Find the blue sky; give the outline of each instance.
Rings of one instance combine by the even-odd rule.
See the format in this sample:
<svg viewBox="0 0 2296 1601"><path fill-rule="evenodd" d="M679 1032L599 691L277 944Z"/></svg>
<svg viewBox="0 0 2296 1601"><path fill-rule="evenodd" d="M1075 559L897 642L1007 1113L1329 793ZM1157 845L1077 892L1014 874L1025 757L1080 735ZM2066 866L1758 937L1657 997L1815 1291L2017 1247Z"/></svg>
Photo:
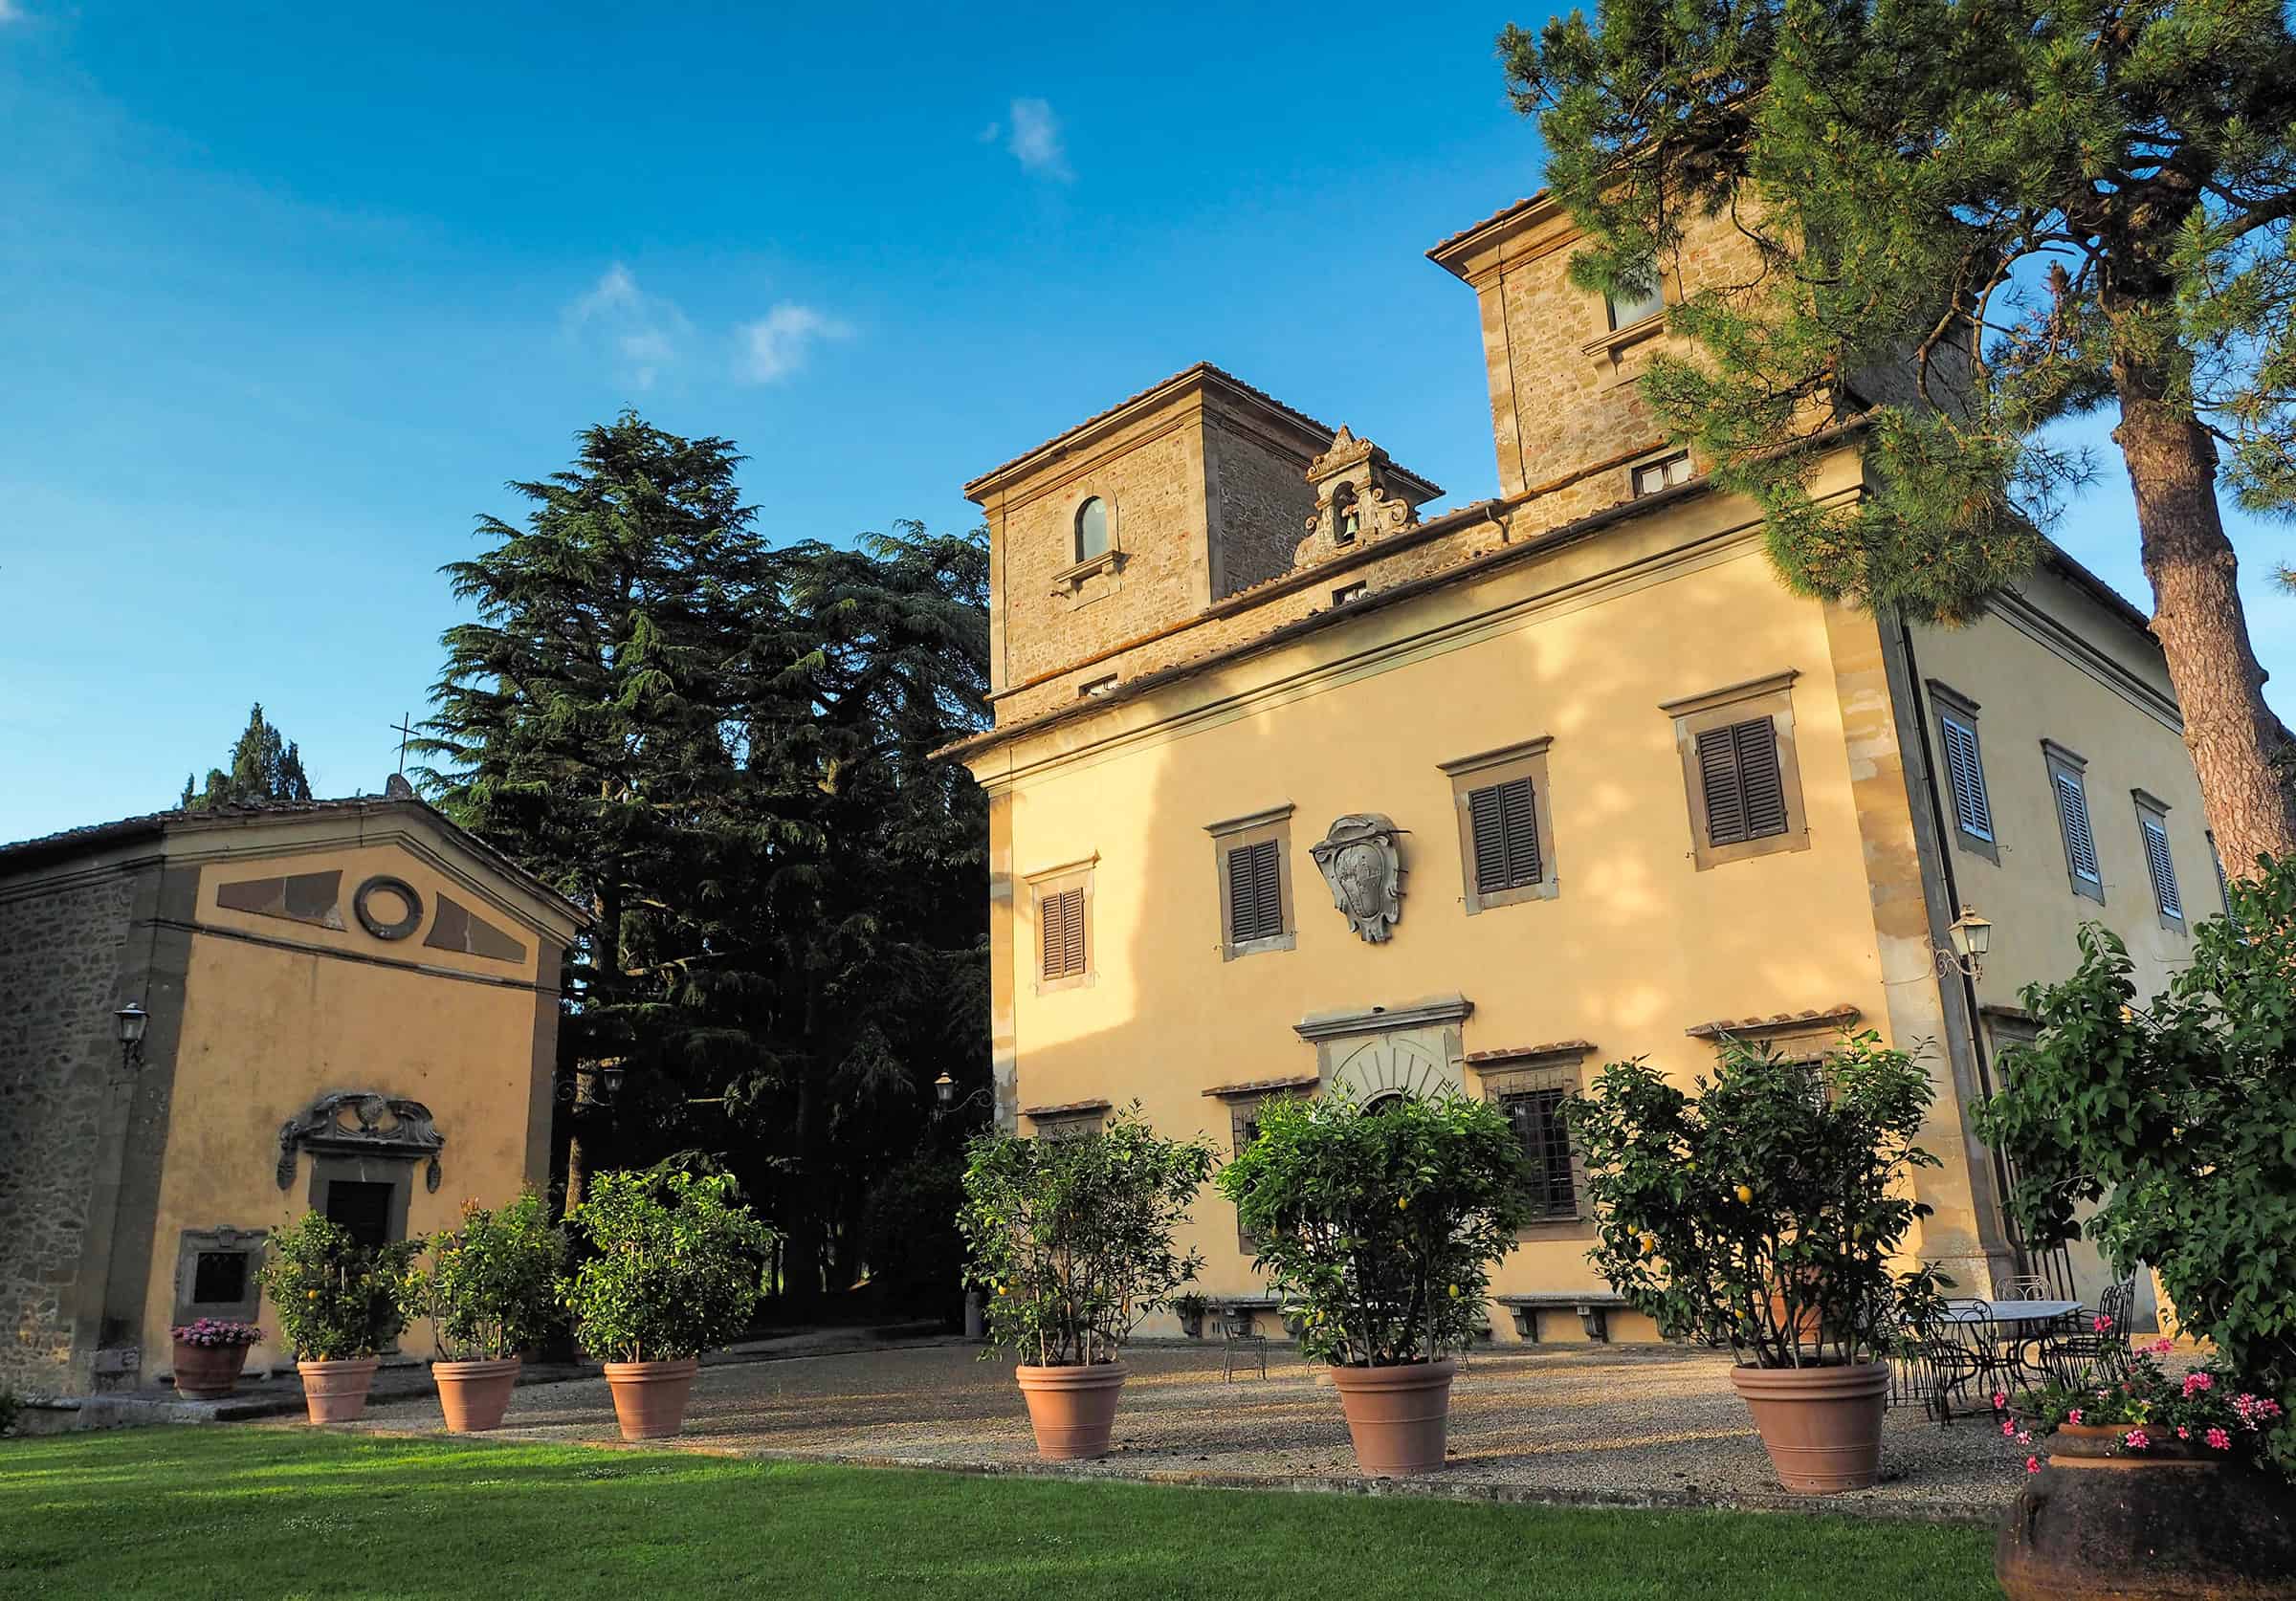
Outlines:
<svg viewBox="0 0 2296 1601"><path fill-rule="evenodd" d="M1030 10L810 8L803 18L745 6L183 6L0 0L0 841L170 804L187 770L217 762L255 699L294 740L322 794L378 789L395 760L389 723L423 707L454 610L436 567L470 552L475 515L519 513L502 483L562 467L576 430L629 405L676 432L728 434L750 455L743 485L769 537L845 538L903 517L971 527L961 481L1195 360L1209 359L1329 423L1348 422L1467 500L1496 483L1472 295L1421 252L1537 185L1536 136L1507 105L1490 40L1510 12L1487 6ZM2296 544L2276 527L2240 531L2274 703L2296 721L2296 606L2262 580ZM2077 555L2142 602L2127 488L2112 462L2057 533Z"/></svg>

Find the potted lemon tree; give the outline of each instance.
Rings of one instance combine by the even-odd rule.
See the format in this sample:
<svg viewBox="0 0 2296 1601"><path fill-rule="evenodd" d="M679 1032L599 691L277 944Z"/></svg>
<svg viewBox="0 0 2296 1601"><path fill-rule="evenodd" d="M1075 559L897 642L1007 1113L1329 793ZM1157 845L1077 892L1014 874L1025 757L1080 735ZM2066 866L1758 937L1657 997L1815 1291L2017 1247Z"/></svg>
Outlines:
<svg viewBox="0 0 2296 1601"><path fill-rule="evenodd" d="M1389 1097L1363 1107L1341 1095L1269 1102L1261 1110L1258 1137L1221 1171L1219 1186L1236 1204L1241 1226L1257 1239L1257 1261L1284 1297L1286 1322L1295 1327L1303 1355L1329 1363L1360 1467L1370 1476L1396 1477L1432 1471L1445 1463L1450 1387L1458 1367L1452 1357L1486 1321L1489 1273L1532 1216L1520 1143L1503 1113L1489 1104L1453 1093L1435 1098Z"/></svg>
<svg viewBox="0 0 2296 1601"><path fill-rule="evenodd" d="M399 1289L418 1246L411 1241L367 1246L320 1214L309 1211L295 1224L271 1236L257 1280L274 1304L283 1341L295 1350L312 1423L348 1421L362 1415L382 1352L390 1348L407 1323L399 1305Z"/></svg>
<svg viewBox="0 0 2296 1601"><path fill-rule="evenodd" d="M1732 1349L1738 1362L1732 1374L1785 1487L1804 1494L1864 1488L1877 1478L1889 1354L1943 1309L1934 1269L1892 1266L1916 1220L1930 1210L1911 1196L1910 1173L1937 1161L1913 1142L1933 1096L1926 1070L1870 1032L1846 1038L1819 1063L1794 1062L1730 1041L1711 1081L1698 1078L1694 1096L1639 1060L1610 1064L1565 1112L1600 1224L1591 1261L1631 1305L1653 1319L1665 1336Z"/></svg>
<svg viewBox="0 0 2296 1601"><path fill-rule="evenodd" d="M1117 1113L1100 1132L1056 1140L983 1132L969 1147L959 1225L969 1248L968 1282L983 1291L990 1345L1018 1352L1017 1379L1031 1417L1040 1456L1051 1460L1105 1456L1126 1370L1121 1358L1124 1344L1142 1318L1160 1307L1203 1267L1200 1253L1175 1254L1174 1234L1213 1168L1213 1151L1206 1140L1165 1140L1147 1126L1136 1105Z"/></svg>
<svg viewBox="0 0 2296 1601"><path fill-rule="evenodd" d="M528 1191L511 1205L493 1212L468 1200L456 1227L436 1232L424 1243L429 1261L409 1272L401 1283L401 1308L409 1316L430 1320L438 1353L430 1368L450 1432L475 1432L498 1428L517 1382L523 1352L546 1336L558 1313L558 1280L568 1253L564 1234L549 1223L540 1197Z"/></svg>
<svg viewBox="0 0 2296 1601"><path fill-rule="evenodd" d="M612 1172L593 1176L585 1199L568 1215L568 1222L595 1251L561 1284L564 1301L574 1315L576 1343L603 1363L622 1434L629 1440L669 1437L680 1432L700 1354L743 1333L766 1289L774 1233L740 1202L733 1176L654 1172Z"/></svg>

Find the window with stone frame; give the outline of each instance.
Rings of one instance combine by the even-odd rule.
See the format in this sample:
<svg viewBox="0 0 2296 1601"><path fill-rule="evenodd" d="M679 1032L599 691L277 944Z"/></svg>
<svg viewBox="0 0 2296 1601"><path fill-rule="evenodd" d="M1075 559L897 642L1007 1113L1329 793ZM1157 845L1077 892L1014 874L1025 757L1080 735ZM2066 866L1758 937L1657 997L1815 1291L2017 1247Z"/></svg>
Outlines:
<svg viewBox="0 0 2296 1601"><path fill-rule="evenodd" d="M1214 846L1223 960L1232 960L1255 954L1294 949L1296 937L1292 910L1292 868L1289 838L1290 802L1205 825Z"/></svg>
<svg viewBox="0 0 2296 1601"><path fill-rule="evenodd" d="M1049 1141L1088 1136L1101 1132L1109 1107L1108 1102L1083 1102L1055 1107L1022 1108L1022 1115L1028 1120L1035 1137Z"/></svg>
<svg viewBox="0 0 2296 1601"><path fill-rule="evenodd" d="M1605 296L1605 305L1610 330L1617 331L1633 327L1660 315L1666 309L1663 292L1654 284L1646 289L1627 289Z"/></svg>
<svg viewBox="0 0 2296 1601"><path fill-rule="evenodd" d="M2045 738L2042 743L2055 808L2059 820L2070 888L2074 892L2103 904L2106 897L2085 783L2086 760L2068 749Z"/></svg>
<svg viewBox="0 0 2296 1601"><path fill-rule="evenodd" d="M180 1234L171 1322L180 1326L203 1317L220 1321L256 1322L260 1308L260 1290L255 1279L268 1237L267 1230L222 1227L211 1229L186 1229Z"/></svg>
<svg viewBox="0 0 2296 1601"><path fill-rule="evenodd" d="M2167 826L2167 803L2140 789L2132 792L2144 852L2155 899L2156 913L2163 928L2180 933L2188 930Z"/></svg>
<svg viewBox="0 0 2296 1601"><path fill-rule="evenodd" d="M1569 1135L1565 1106L1583 1083L1583 1064L1593 1047L1579 1041L1515 1053L1478 1053L1467 1063L1479 1080L1484 1096L1507 1116L1522 1146L1536 1217L1525 1233L1535 1235L1560 1225L1580 1225L1585 1219L1583 1166Z"/></svg>
<svg viewBox="0 0 2296 1601"><path fill-rule="evenodd" d="M1548 756L1551 738L1544 736L1441 764L1451 784L1459 832L1464 905L1468 915L1529 900L1553 898L1558 894Z"/></svg>
<svg viewBox="0 0 2296 1601"><path fill-rule="evenodd" d="M1029 903L1036 937L1036 988L1039 995L1090 984L1093 976L1094 942L1093 932L1095 858L1045 870L1028 876Z"/></svg>
<svg viewBox="0 0 2296 1601"><path fill-rule="evenodd" d="M1802 1076L1804 1091L1814 1100L1830 1100L1832 1091L1823 1075L1823 1064L1860 1021L1863 1013L1853 1005L1844 1004L1826 1010L1701 1024L1685 1031L1691 1037L1710 1043L1719 1059L1734 1042L1763 1055L1783 1070Z"/></svg>
<svg viewBox="0 0 2296 1601"><path fill-rule="evenodd" d="M1080 563L1103 557L1110 551L1110 519L1107 502L1095 494L1080 504L1075 515L1072 550L1075 561Z"/></svg>
<svg viewBox="0 0 2296 1601"><path fill-rule="evenodd" d="M1998 864L1998 850L1979 742L1976 703L1932 679L1928 685L1936 721L1940 752L1939 773L1959 847Z"/></svg>
<svg viewBox="0 0 2296 1601"><path fill-rule="evenodd" d="M1680 450L1630 468L1630 485L1633 497L1640 498L1658 493L1667 489L1689 482L1695 474L1689 450Z"/></svg>
<svg viewBox="0 0 2296 1601"><path fill-rule="evenodd" d="M1807 849L1810 844L1795 750L1792 687L1799 671L1789 670L1664 704L1659 709L1673 720L1684 775L1695 867L1701 871L1753 856Z"/></svg>

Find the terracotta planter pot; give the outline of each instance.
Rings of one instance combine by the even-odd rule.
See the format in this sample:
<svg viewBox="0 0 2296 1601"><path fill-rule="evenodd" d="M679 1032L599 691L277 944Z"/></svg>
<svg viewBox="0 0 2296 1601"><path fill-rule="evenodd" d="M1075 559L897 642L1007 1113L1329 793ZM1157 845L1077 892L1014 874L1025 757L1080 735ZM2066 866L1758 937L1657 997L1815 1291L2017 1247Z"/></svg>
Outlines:
<svg viewBox="0 0 2296 1601"><path fill-rule="evenodd" d="M2030 1476L2002 1524L1996 1546L1996 1574L2009 1601L2101 1598L2248 1601L2296 1597L2296 1492L2285 1480L2221 1458L2105 1455L2125 1428L2067 1425L2052 1436L2042 1472Z"/></svg>
<svg viewBox="0 0 2296 1601"><path fill-rule="evenodd" d="M631 1441L673 1437L681 1431L698 1362L697 1356L666 1361L633 1362L607 1362L603 1365L624 1440Z"/></svg>
<svg viewBox="0 0 2296 1601"><path fill-rule="evenodd" d="M457 1433L481 1432L499 1427L513 1393L520 1368L520 1358L506 1359L434 1361L431 1368L448 1431Z"/></svg>
<svg viewBox="0 0 2296 1601"><path fill-rule="evenodd" d="M1324 1371L1339 1393L1359 1469L1371 1477L1402 1477L1436 1471L1446 1463L1450 1388L1458 1364L1448 1359L1437 1362L1377 1368L1331 1367Z"/></svg>
<svg viewBox="0 0 2296 1601"><path fill-rule="evenodd" d="M379 1357L367 1357L329 1361L299 1361L296 1364L304 1385L309 1420L316 1424L345 1422L362 1416L373 1378L380 1365Z"/></svg>
<svg viewBox="0 0 2296 1601"><path fill-rule="evenodd" d="M1107 1455L1113 1424L1128 1370L1121 1362L1084 1366L1055 1367L1017 1366L1016 1376L1029 1413L1041 1458L1053 1460L1095 1458Z"/></svg>
<svg viewBox="0 0 2296 1601"><path fill-rule="evenodd" d="M1878 1477L1882 1425L1889 1373L1885 1364L1774 1370L1734 1368L1732 1382L1748 1406L1782 1485L1795 1492L1820 1494L1870 1487Z"/></svg>
<svg viewBox="0 0 2296 1601"><path fill-rule="evenodd" d="M206 1400L226 1397L234 1392L250 1348L245 1346L198 1346L179 1341L173 1342L172 1381L179 1395L186 1399Z"/></svg>

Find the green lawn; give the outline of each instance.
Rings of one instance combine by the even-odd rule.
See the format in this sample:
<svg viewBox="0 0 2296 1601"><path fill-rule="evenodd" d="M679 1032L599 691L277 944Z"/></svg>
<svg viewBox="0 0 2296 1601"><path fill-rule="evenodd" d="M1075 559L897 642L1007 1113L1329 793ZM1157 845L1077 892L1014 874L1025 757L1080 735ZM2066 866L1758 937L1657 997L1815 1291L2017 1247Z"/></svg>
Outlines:
<svg viewBox="0 0 2296 1601"><path fill-rule="evenodd" d="M1223 1598L1572 1596L1729 1598L1995 1594L1984 1530L1794 1515L1661 1514L1467 1504L1418 1499L1220 1491L759 1463L676 1453L383 1439L276 1429L188 1426L0 1443L0 1596L202 1599L438 1597L509 1598L798 1596Z"/></svg>

